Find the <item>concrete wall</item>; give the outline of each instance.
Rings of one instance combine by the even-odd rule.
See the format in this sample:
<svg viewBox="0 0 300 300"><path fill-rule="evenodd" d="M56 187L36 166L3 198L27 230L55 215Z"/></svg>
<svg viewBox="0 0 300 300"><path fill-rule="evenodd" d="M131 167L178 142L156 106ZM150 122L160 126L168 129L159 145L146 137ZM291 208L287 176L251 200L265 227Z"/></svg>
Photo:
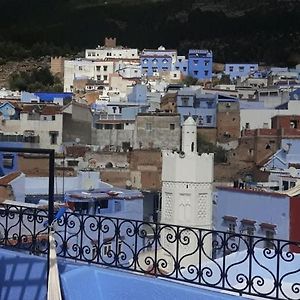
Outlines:
<svg viewBox="0 0 300 300"><path fill-rule="evenodd" d="M217 140L222 143L231 141L236 140L240 137L240 117L239 102L219 102L217 108Z"/></svg>
<svg viewBox="0 0 300 300"><path fill-rule="evenodd" d="M0 130L7 132L17 132L22 134L26 130L34 130L35 134L39 136L39 146L42 148L49 148L53 149L58 150L62 142L62 134L63 118L62 114L55 114L55 120L52 120L52 116L44 116L48 118L45 120L41 119L37 120L28 120L28 114L23 112L20 116L20 120L6 120L4 124L3 123ZM52 131L57 131L58 133L57 140L57 144L51 144L51 140L50 133Z"/></svg>
<svg viewBox="0 0 300 300"><path fill-rule="evenodd" d="M122 143L125 142L129 142L131 146L133 145L134 141L134 130L128 130L108 129L104 129L106 130L92 128L92 142L90 142L94 145L99 145L101 149L105 149L103 148L108 147L111 145L115 147L119 147L122 148Z"/></svg>
<svg viewBox="0 0 300 300"><path fill-rule="evenodd" d="M135 132L134 149L156 148L165 149L178 149L180 142L180 135L181 131L180 126L180 119L179 115L170 115L166 114L156 115L141 115L143 114L137 116L136 121Z"/></svg>
<svg viewBox="0 0 300 300"><path fill-rule="evenodd" d="M91 126L92 126L91 122L85 121L80 121L73 118L72 115L67 114L63 114L63 141L64 143L69 142L71 142L75 143L77 138L79 138L81 144L91 144L92 140L92 136L91 132L92 130Z"/></svg>

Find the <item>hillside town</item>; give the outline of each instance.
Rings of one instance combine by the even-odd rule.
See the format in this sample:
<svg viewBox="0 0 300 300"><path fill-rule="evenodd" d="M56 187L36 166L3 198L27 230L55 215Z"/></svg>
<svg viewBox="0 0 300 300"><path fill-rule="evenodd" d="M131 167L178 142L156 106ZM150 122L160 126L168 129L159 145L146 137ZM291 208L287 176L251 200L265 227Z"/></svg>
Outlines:
<svg viewBox="0 0 300 300"><path fill-rule="evenodd" d="M191 276L190 267L195 267L207 260L224 262L228 255L234 265L234 254L248 253L254 238L262 238L254 245L262 251L287 251L296 256L300 252L299 243L280 247L273 240L300 242L300 65L289 67L268 66L260 63L216 63L212 50L190 49L187 55L179 55L177 50L160 46L156 49L137 49L118 45L116 38L105 38L104 44L91 49L86 49L83 57L72 59L61 57L51 57L50 72L63 82L63 92L54 92L0 89L0 147L32 149L55 149L54 198L58 226L66 226L65 237L68 241L63 240L63 229L57 232L57 255L81 260L82 256L91 263L119 264L154 274L175 276L172 270L184 270L180 277ZM49 159L44 154L1 151L0 156L0 204L5 205L16 205L29 210L46 208L50 199L48 193ZM130 223L123 222L115 231L101 227L102 235L95 231L90 218L97 216L146 222L140 232ZM3 214L0 218L0 237L6 236L5 245L15 245L19 227L14 225L15 219ZM30 250L32 254L42 255L46 248L44 223L40 222L35 227L38 247ZM272 299L296 299L300 292L289 288L289 293L271 291ZM162 230L157 241L156 224L170 224L178 229L188 226L187 232L177 235L169 228ZM17 239L21 249L26 249L30 240L27 232ZM146 263L149 257L164 260L168 266ZM193 237L195 229L206 232L206 240ZM127 245L140 249L139 256L132 253ZM182 255L179 268L171 259ZM86 236L82 237L74 228L84 228ZM192 249L200 246L203 253L199 254ZM9 231L2 230L8 223L13 229ZM237 242L235 235L243 235L242 241ZM23 224L30 233L31 228L27 221ZM171 239L180 239L176 248ZM131 232L139 232L134 241ZM252 274L260 268L258 262ZM84 247L89 247L90 251L84 252ZM186 245L181 239L189 239ZM220 242L225 248L217 247Z"/></svg>

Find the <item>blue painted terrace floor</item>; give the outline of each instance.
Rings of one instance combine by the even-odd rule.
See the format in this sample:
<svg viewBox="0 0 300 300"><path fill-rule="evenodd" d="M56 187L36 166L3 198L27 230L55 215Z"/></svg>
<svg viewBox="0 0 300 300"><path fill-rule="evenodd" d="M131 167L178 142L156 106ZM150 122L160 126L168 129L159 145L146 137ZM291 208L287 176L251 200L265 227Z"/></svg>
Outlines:
<svg viewBox="0 0 300 300"><path fill-rule="evenodd" d="M71 263L59 260L59 268L61 279L61 283L65 300L87 300L91 299L104 300L116 300L120 299L124 300L128 299L133 300L137 299L150 300L177 300L181 299L198 300L225 300L236 299L236 296L225 294L183 284L172 282L171 281L143 275L136 275L129 272L115 270L78 263ZM46 299L46 287L47 261L44 257L39 257L18 252L0 249L0 300L38 300Z"/></svg>

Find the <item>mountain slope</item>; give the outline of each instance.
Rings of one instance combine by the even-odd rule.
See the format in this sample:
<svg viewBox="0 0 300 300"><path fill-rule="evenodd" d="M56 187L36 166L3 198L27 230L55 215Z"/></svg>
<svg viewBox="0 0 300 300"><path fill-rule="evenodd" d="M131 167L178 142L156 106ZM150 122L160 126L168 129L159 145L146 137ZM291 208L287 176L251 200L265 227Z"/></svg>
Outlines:
<svg viewBox="0 0 300 300"><path fill-rule="evenodd" d="M118 38L119 44L141 48L157 47L162 44L168 47L176 48L184 55L189 48L208 48L214 50L215 59L219 61L262 61L275 64L292 64L300 62L298 56L300 52L300 6L299 1L269 0L170 0L85 0L0 0L0 41L18 43L28 48L30 53L32 45L38 42L55 45L61 47L67 44L78 49L95 46L102 43L105 36L114 36Z"/></svg>

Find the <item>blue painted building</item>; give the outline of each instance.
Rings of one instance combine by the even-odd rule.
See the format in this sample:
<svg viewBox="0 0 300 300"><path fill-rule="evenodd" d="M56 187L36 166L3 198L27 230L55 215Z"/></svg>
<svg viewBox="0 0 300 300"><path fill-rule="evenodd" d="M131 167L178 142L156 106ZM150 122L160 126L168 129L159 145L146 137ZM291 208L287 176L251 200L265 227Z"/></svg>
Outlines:
<svg viewBox="0 0 300 300"><path fill-rule="evenodd" d="M138 103L145 104L147 101L147 85L137 84L133 86L132 89L131 93L127 95L128 101L130 103Z"/></svg>
<svg viewBox="0 0 300 300"><path fill-rule="evenodd" d="M0 176L4 176L10 173L15 172L19 170L18 153L12 152L0 152ZM20 142L0 142L0 147L22 148L24 147L24 144Z"/></svg>
<svg viewBox="0 0 300 300"><path fill-rule="evenodd" d="M184 57L186 56L178 56L177 59L173 65L173 68L171 68L175 71L179 71L183 74L181 75L187 76L188 74L188 60Z"/></svg>
<svg viewBox="0 0 300 300"><path fill-rule="evenodd" d="M190 49L188 55L188 75L198 79L199 80L211 80L212 76L213 52L208 50L204 50Z"/></svg>
<svg viewBox="0 0 300 300"><path fill-rule="evenodd" d="M240 101L236 98L224 95L218 94L204 93L199 89L188 88L184 88L178 91L176 99L178 113L181 115L181 124L191 115L196 122L198 127L210 127L215 128L217 120L217 104L223 102L236 102Z"/></svg>
<svg viewBox="0 0 300 300"><path fill-rule="evenodd" d="M21 102L31 102L50 103L57 103L63 106L64 102L72 101L73 93L66 92L64 93L59 93L41 92L37 92L31 93L22 91L21 94Z"/></svg>
<svg viewBox="0 0 300 300"><path fill-rule="evenodd" d="M245 77L257 71L258 71L258 64L240 64L232 63L228 63L226 64L225 65L225 74L230 76L230 79Z"/></svg>
<svg viewBox="0 0 300 300"><path fill-rule="evenodd" d="M155 72L156 73L165 72L171 71L172 65L172 57L167 55L163 55L157 54L158 55L146 54L142 54L140 57L141 68L142 70L142 74L146 76L153 76Z"/></svg>

